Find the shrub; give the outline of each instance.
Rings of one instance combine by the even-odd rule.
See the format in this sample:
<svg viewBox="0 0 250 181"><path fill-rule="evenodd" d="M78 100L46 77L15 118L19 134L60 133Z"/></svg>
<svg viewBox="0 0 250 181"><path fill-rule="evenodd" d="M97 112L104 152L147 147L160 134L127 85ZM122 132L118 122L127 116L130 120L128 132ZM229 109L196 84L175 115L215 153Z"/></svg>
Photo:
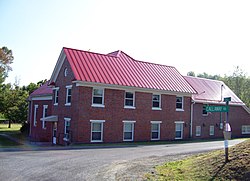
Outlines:
<svg viewBox="0 0 250 181"><path fill-rule="evenodd" d="M28 134L29 134L29 132L30 124L25 122L26 123L23 123L22 127L20 129L21 133Z"/></svg>

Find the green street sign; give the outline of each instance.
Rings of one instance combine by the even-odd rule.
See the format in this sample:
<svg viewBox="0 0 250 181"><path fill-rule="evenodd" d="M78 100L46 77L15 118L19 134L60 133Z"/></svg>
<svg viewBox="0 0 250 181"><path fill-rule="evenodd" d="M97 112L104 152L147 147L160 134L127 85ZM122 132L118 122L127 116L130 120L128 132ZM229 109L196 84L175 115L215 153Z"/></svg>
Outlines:
<svg viewBox="0 0 250 181"><path fill-rule="evenodd" d="M228 106L206 106L206 111L209 112L228 112L229 108Z"/></svg>
<svg viewBox="0 0 250 181"><path fill-rule="evenodd" d="M224 102L228 102L231 101L231 97L226 97L225 99L224 97Z"/></svg>

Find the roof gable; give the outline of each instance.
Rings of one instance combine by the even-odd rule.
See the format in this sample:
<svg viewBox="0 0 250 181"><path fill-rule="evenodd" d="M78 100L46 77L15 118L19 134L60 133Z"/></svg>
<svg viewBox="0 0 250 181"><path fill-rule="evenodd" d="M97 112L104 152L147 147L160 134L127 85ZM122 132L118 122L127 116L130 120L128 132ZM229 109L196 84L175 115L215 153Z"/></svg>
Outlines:
<svg viewBox="0 0 250 181"><path fill-rule="evenodd" d="M197 93L188 83L181 74L177 71L175 67L168 66L150 63L146 62L138 61L129 56L125 53L119 50L106 55L102 54L79 50L64 47L62 51L54 71L51 78L51 82L55 81L58 75L59 70L62 63L65 58L66 57L69 62L74 75L76 80L78 81L118 85L123 86L136 87L150 89L163 90L177 92L190 93Z"/></svg>
<svg viewBox="0 0 250 181"><path fill-rule="evenodd" d="M245 105L225 83L221 81L208 79L196 77L189 76L185 76L185 78L189 83L198 93L193 95L193 100L198 101L208 102L221 103L223 102L223 98L227 97L231 97L231 101L230 103L242 105Z"/></svg>

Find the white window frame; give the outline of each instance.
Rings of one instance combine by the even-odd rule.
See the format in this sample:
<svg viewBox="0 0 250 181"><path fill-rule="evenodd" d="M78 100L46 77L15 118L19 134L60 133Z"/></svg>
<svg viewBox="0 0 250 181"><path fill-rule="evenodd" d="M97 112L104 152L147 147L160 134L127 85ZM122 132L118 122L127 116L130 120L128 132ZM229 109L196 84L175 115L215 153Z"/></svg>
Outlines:
<svg viewBox="0 0 250 181"><path fill-rule="evenodd" d="M105 89L103 88L97 87L93 87L92 94L92 107L105 107L104 102L104 97ZM95 89L102 90L102 96L95 96L96 97L102 97L102 103L100 104L94 103L94 92Z"/></svg>
<svg viewBox="0 0 250 181"><path fill-rule="evenodd" d="M163 121L151 121L151 140L160 140L160 126L162 122ZM158 134L158 138L152 138L152 132L153 134L152 127L153 124L157 124L158 126L158 131L157 129Z"/></svg>
<svg viewBox="0 0 250 181"><path fill-rule="evenodd" d="M91 137L90 138L91 142L103 142L103 125L105 124L102 124L106 121L104 120L90 120L91 124ZM101 125L101 140L92 140L92 136L93 130L92 132L93 124L94 123L100 123Z"/></svg>
<svg viewBox="0 0 250 181"><path fill-rule="evenodd" d="M176 107L176 111L184 111L184 96L176 96L175 107ZM177 98L181 98L182 100L181 105L182 103L182 107L181 108L177 108ZM179 101L178 103L180 103Z"/></svg>
<svg viewBox="0 0 250 181"><path fill-rule="evenodd" d="M56 91L54 93L54 106L57 106L58 104L59 99L58 96L59 91L59 87L57 87L52 90Z"/></svg>
<svg viewBox="0 0 250 181"><path fill-rule="evenodd" d="M124 120L123 123L123 141L134 141L134 126L136 122L137 121L132 121ZM132 124L132 138L130 139L125 139L125 124Z"/></svg>
<svg viewBox="0 0 250 181"><path fill-rule="evenodd" d="M242 125L242 134L250 134L250 125Z"/></svg>
<svg viewBox="0 0 250 181"><path fill-rule="evenodd" d="M69 122L71 122L71 118L64 118L64 136L63 140L66 141L70 140L69 139L69 133L66 132L67 128L66 130L67 124L68 122L69 124L69 130L70 128L71 123Z"/></svg>
<svg viewBox="0 0 250 181"><path fill-rule="evenodd" d="M38 105L34 105L34 112L33 125L35 128L37 125L37 115L38 109Z"/></svg>
<svg viewBox="0 0 250 181"><path fill-rule="evenodd" d="M183 139L184 123L184 121L175 121L175 135L175 139ZM181 137L176 137L176 131L181 131ZM178 124L182 125L181 126L181 130L176 130L177 127L176 126Z"/></svg>
<svg viewBox="0 0 250 181"><path fill-rule="evenodd" d="M210 136L214 136L215 132L215 131L214 127L215 129L214 125L210 125L209 130L209 134Z"/></svg>
<svg viewBox="0 0 250 181"><path fill-rule="evenodd" d="M201 131L201 126L196 126L195 133L196 136L199 137L201 136L202 129Z"/></svg>
<svg viewBox="0 0 250 181"><path fill-rule="evenodd" d="M46 117L45 112L46 108L48 112L48 105L43 105L43 118L45 118ZM46 129L46 125L44 119L42 121L42 128L45 129Z"/></svg>
<svg viewBox="0 0 250 181"><path fill-rule="evenodd" d="M162 110L161 107L161 94L152 94L152 110ZM153 107L153 104L154 100L153 99L154 95L159 96L159 107Z"/></svg>
<svg viewBox="0 0 250 181"><path fill-rule="evenodd" d="M72 101L72 89L72 85L68 85L67 87L66 85L66 101L65 106L70 106ZM70 100L71 100L69 103L68 101L69 93L69 89L71 89L71 93L70 98L71 96Z"/></svg>
<svg viewBox="0 0 250 181"><path fill-rule="evenodd" d="M124 108L129 109L135 109L135 92L133 91L125 91L124 96ZM133 106L126 105L126 99L132 100L131 99L131 98L126 98L126 93L132 93L133 95L133 100L132 98L133 101Z"/></svg>

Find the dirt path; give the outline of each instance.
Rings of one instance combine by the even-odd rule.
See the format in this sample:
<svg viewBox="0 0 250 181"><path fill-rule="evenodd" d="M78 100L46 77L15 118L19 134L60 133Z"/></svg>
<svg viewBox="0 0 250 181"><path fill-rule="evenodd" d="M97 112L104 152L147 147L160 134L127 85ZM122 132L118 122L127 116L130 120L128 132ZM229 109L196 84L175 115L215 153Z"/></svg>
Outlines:
<svg viewBox="0 0 250 181"><path fill-rule="evenodd" d="M182 159L186 158L185 157L193 155L194 154L186 154L184 155L176 155L158 156L144 157L146 158L137 159L130 161L120 161L114 162L111 164L105 167L101 172L97 173L96 178L98 180L127 180L125 181L132 180L137 180L137 181L141 180L145 180L144 174L154 172L154 168L155 166L164 164L166 162L174 161Z"/></svg>

